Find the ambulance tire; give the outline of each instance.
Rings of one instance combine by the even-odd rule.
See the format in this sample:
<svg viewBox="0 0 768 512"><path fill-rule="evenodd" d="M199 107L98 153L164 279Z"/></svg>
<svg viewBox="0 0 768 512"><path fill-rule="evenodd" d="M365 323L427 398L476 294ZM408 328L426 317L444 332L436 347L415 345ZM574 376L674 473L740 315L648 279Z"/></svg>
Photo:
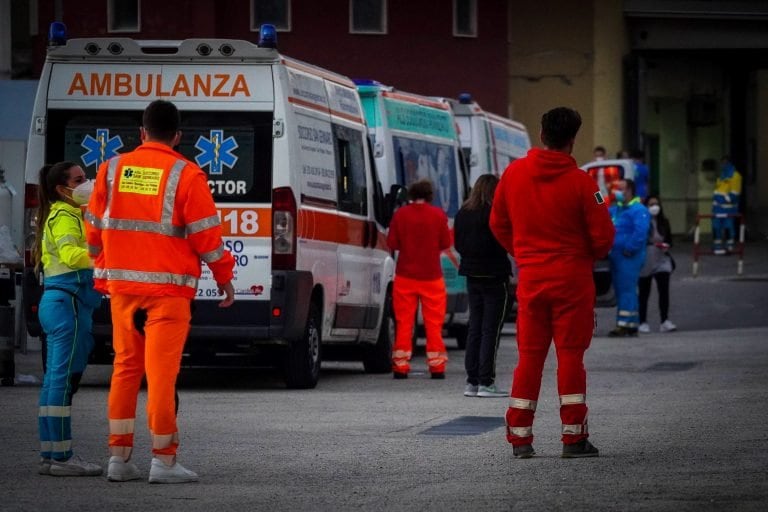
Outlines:
<svg viewBox="0 0 768 512"><path fill-rule="evenodd" d="M391 292L388 292L386 298L383 310L383 317L378 337L376 343L366 348L363 361L365 372L375 374L391 373L391 366L392 348L394 343L395 321L393 313Z"/></svg>
<svg viewBox="0 0 768 512"><path fill-rule="evenodd" d="M295 340L289 344L284 367L285 379L288 389L311 389L316 387L319 377L321 362L321 317L319 308L313 300L310 304L304 335L301 339Z"/></svg>
<svg viewBox="0 0 768 512"><path fill-rule="evenodd" d="M466 349L467 340L468 336L468 325L457 324L452 327L452 333L456 340L457 345L458 349L462 350Z"/></svg>

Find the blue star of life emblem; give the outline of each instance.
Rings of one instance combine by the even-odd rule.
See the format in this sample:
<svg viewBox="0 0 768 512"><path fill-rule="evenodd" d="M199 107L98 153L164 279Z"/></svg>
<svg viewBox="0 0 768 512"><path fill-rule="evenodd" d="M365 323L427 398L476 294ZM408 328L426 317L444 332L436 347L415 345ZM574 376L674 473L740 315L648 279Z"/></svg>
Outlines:
<svg viewBox="0 0 768 512"><path fill-rule="evenodd" d="M219 175L223 174L223 165L231 169L236 164L238 157L233 154L233 151L238 148L238 144L232 135L224 139L223 130L210 130L210 139L200 135L194 147L201 151L195 158L197 164L202 168L208 165L209 169L209 175Z"/></svg>
<svg viewBox="0 0 768 512"><path fill-rule="evenodd" d="M108 129L101 128L96 130L96 139L90 135L86 135L80 146L88 150L81 158L86 168L95 164L97 168L105 161L117 155L119 149L123 147L123 143L119 135L110 138Z"/></svg>

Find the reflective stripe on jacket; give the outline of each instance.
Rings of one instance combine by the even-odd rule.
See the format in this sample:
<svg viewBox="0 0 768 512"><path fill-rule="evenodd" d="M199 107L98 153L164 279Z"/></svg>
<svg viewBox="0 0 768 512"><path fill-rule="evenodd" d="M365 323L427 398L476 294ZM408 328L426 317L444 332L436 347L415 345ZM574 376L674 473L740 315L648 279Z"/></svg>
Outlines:
<svg viewBox="0 0 768 512"><path fill-rule="evenodd" d="M205 173L198 167L164 144L146 141L134 151L111 159L100 167L86 216L88 249L95 260L94 274L97 288L111 294L194 297L201 272L200 260L205 261L219 284L228 283L233 277L234 258L223 246L221 226Z"/></svg>

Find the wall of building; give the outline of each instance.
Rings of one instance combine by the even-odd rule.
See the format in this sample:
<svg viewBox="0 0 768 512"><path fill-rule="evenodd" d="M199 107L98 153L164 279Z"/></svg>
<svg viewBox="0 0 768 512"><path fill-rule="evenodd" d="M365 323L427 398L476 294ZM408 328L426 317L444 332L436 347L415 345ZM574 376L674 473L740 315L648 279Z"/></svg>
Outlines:
<svg viewBox="0 0 768 512"><path fill-rule="evenodd" d="M530 127L533 145L539 145L540 117L546 111L557 106L570 106L582 114L583 127L576 141L574 156L579 164L591 160L592 148L597 144L618 147L618 142L612 142L622 122L609 112L614 109L620 113L621 89L617 84L621 79L620 57L612 50L595 52L596 41L602 41L615 31L616 21L606 21L611 12L620 17L613 9L601 10L597 16L596 2L563 2L556 0L540 0L536 2L510 2L509 103L512 116ZM595 101L599 90L600 99ZM596 89L598 79L601 85ZM606 2L599 1L600 7Z"/></svg>
<svg viewBox="0 0 768 512"><path fill-rule="evenodd" d="M507 2L503 0L478 0L478 37L453 37L453 4L451 0L387 0L388 33L383 35L349 34L349 2L301 2L294 0L292 4L291 32L278 32L278 49L285 54L355 78L372 78L407 91L436 96L457 97L460 92L469 92L486 110L504 115L507 107L507 29L506 22ZM140 39L175 39L216 37L256 40L259 34L250 29L250 0L211 2L200 0L176 0L156 3L142 2L141 32L120 35ZM75 10L65 3L62 16L71 37L107 36L107 2L103 0L80 0ZM46 34L48 25L54 18L53 1L40 4L39 21L42 34ZM40 36L36 48L38 70L43 65L45 41Z"/></svg>

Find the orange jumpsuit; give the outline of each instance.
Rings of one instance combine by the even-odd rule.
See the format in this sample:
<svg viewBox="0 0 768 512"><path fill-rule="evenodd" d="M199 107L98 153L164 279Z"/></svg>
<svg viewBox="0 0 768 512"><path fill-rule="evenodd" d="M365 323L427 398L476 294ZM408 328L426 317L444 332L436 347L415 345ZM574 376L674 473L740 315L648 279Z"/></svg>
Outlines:
<svg viewBox="0 0 768 512"><path fill-rule="evenodd" d="M100 167L87 213L87 241L91 255L95 259L94 274L96 289L111 296L113 332L114 366L108 402L111 447L132 447L137 396L145 372L148 388L147 414L154 454L175 455L178 442L174 394L183 349L189 328L191 299L195 296L201 271L200 259L205 261L219 285L227 284L233 277L234 259L224 248L218 214L203 171L166 145L154 142L146 142L134 151L115 157ZM143 336L135 327L134 317L140 309L147 313Z"/></svg>
<svg viewBox="0 0 768 512"><path fill-rule="evenodd" d="M393 349L392 368L395 373L406 374L410 371L410 361L412 354L412 337L417 306L421 302L427 341L427 362L430 373L437 374L444 373L448 358L442 335L442 331L446 310L446 290L440 263L440 253L449 248L451 243L446 214L439 208L423 202L415 202L398 209L395 213L390 224L387 241L390 249L398 252L393 292L393 306L396 324L396 337Z"/></svg>

